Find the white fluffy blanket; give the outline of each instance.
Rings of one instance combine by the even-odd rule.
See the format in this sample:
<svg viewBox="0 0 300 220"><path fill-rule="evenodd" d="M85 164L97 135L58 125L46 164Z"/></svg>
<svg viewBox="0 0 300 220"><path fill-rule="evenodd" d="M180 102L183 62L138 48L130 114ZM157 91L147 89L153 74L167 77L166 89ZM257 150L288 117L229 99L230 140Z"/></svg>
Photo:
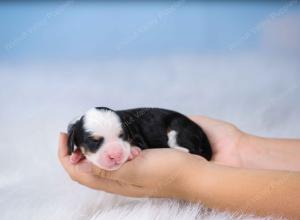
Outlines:
<svg viewBox="0 0 300 220"><path fill-rule="evenodd" d="M47 64L33 65L25 64L11 65L2 63L0 67L0 120L1 150L0 159L0 220L18 220L28 219L32 220L53 219L75 220L88 219L179 219L257 219L237 213L224 213L208 210L199 204L190 204L178 201L165 199L131 199L92 190L71 181L59 164L56 156L58 136L59 131L64 130L69 120L93 106L107 106L118 109L142 106L156 106L178 110L186 114L203 114L233 122L243 130L260 135L283 137L299 137L300 133L299 72L300 68L299 60L275 58L269 60L254 56L249 55L241 57L213 58L208 59L199 57L172 57L155 60L147 60L120 62L63 64L51 65Z"/></svg>

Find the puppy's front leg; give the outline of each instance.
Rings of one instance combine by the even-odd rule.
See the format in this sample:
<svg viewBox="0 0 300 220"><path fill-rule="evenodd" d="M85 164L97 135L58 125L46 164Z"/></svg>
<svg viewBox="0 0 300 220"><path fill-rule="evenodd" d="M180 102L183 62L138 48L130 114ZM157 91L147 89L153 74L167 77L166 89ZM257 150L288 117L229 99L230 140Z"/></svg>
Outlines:
<svg viewBox="0 0 300 220"><path fill-rule="evenodd" d="M81 160L85 158L85 157L80 150L81 149L77 149L71 154L70 159L70 160L72 164L76 164Z"/></svg>
<svg viewBox="0 0 300 220"><path fill-rule="evenodd" d="M133 146L132 148L131 146L130 152L130 156L129 154L128 160L131 160L138 156L141 152L141 149L138 147Z"/></svg>

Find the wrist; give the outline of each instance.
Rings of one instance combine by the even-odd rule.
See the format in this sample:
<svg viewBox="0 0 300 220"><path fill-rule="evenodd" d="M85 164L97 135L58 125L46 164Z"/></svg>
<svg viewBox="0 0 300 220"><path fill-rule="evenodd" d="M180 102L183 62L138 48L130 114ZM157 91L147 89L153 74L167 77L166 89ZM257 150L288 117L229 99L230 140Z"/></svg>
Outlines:
<svg viewBox="0 0 300 220"><path fill-rule="evenodd" d="M203 181L206 177L209 168L211 163L204 159L204 158L194 155L190 155L188 162L187 162L183 168L182 174L179 179L177 184L176 191L176 197L180 199L192 202L198 201L200 200L203 187L201 186Z"/></svg>
<svg viewBox="0 0 300 220"><path fill-rule="evenodd" d="M258 147L260 146L260 142L263 141L264 138L263 138L248 134L245 133L241 138L239 143L238 150L241 162L241 167L246 168L257 168L256 165L256 163L262 158L259 158L262 152L261 153L262 148Z"/></svg>
<svg viewBox="0 0 300 220"><path fill-rule="evenodd" d="M238 156L239 164L240 167L247 167L247 166L246 162L249 155L246 154L249 153L249 140L251 139L251 135L242 131L241 130L241 134L236 147L236 152Z"/></svg>

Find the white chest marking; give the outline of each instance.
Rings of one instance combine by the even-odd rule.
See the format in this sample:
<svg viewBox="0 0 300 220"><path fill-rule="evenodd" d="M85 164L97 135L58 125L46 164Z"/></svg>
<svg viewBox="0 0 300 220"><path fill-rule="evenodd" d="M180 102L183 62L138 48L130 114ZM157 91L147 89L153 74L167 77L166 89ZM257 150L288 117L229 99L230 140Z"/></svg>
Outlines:
<svg viewBox="0 0 300 220"><path fill-rule="evenodd" d="M182 147L177 144L177 132L173 130L172 129L169 133L168 131L168 144L170 148L173 148L184 152L188 152L190 151L186 148Z"/></svg>

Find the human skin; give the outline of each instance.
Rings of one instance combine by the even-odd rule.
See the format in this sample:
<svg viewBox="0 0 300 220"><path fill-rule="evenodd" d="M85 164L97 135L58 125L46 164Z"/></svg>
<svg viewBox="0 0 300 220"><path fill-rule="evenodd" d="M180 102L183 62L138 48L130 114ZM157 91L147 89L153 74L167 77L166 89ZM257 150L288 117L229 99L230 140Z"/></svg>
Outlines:
<svg viewBox="0 0 300 220"><path fill-rule="evenodd" d="M253 136L245 133L228 123L204 117L196 116L191 118L203 128L209 139L213 149L214 156L211 162L207 162L204 158L172 149L153 149L143 150L140 155L124 164L118 171L107 171L99 169L84 159L74 165L67 154L67 135L63 133L60 135L59 152L59 158L63 166L73 180L91 188L133 197L164 197L181 199L193 202L201 202L207 206L215 209L254 214L262 216L269 215L282 216L294 219L300 218L300 174L299 170L300 146L300 140L267 139Z"/></svg>
<svg viewBox="0 0 300 220"><path fill-rule="evenodd" d="M223 121L217 120L202 116L192 116L191 118L203 128L207 135L212 146L213 152L213 157L212 161L224 165L243 168L260 169L284 170L293 171L300 171L300 139L288 139L266 138L260 137L245 133L232 124Z"/></svg>

